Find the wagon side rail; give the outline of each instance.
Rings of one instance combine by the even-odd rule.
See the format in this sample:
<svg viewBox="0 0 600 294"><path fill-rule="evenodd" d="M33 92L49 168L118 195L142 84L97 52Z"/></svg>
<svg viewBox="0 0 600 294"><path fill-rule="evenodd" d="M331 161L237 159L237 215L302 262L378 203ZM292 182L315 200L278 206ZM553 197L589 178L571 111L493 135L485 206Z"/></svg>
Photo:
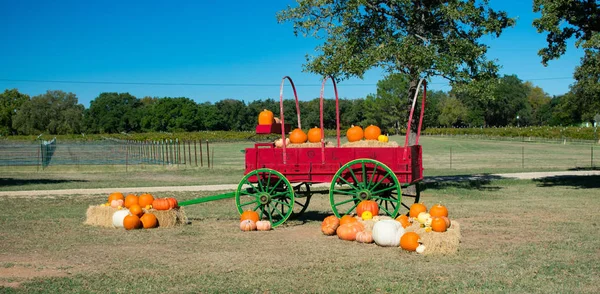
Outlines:
<svg viewBox="0 0 600 294"><path fill-rule="evenodd" d="M407 156L408 147L409 143L410 132L412 124L413 117L419 91L423 84L423 93L421 101L421 107L418 127L417 134L415 142L415 145L418 145L419 140L421 132L422 125L426 100L426 89L427 83L425 79L421 79L418 84L415 93L412 104L409 116L408 121L405 139L404 149L404 153L403 158L405 159Z"/></svg>
<svg viewBox="0 0 600 294"><path fill-rule="evenodd" d="M295 99L297 118L298 128L301 129L301 117L297 92L293 80L288 76L283 76L280 87L280 122L282 126L285 125L284 117L283 94L283 89L286 78L290 83L292 87ZM285 129L281 127L282 143L283 159L284 165L286 162L286 146L285 133Z"/></svg>
<svg viewBox="0 0 600 294"><path fill-rule="evenodd" d="M331 79L333 86L335 96L336 108L336 125L337 143L337 147L340 147L340 122L339 103L339 99L336 82L334 78L330 76L327 76L323 79L320 94L320 117L321 139L321 151L322 163L325 164L325 156L324 123L324 91L325 85L328 79Z"/></svg>

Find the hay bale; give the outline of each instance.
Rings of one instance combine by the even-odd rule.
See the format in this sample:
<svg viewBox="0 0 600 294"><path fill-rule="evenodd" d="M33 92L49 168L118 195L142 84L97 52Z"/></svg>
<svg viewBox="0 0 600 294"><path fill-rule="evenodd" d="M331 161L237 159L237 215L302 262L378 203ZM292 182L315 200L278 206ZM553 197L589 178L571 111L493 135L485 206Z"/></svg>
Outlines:
<svg viewBox="0 0 600 294"><path fill-rule="evenodd" d="M86 212L86 219L85 224L89 225L107 227L113 227L112 220L113 214L119 209L108 206L102 206L98 205L96 206L89 206Z"/></svg>
<svg viewBox="0 0 600 294"><path fill-rule="evenodd" d="M188 224L188 220L183 207L167 210L158 210L152 209L148 210L144 209L144 212L152 213L156 216L158 223L159 228L169 228L174 227L179 225Z"/></svg>
<svg viewBox="0 0 600 294"><path fill-rule="evenodd" d="M399 146L397 142L393 141L387 142L382 142L375 140L362 140L360 141L352 142L348 142L341 145L341 147L349 147L353 148L356 147L397 147Z"/></svg>
<svg viewBox="0 0 600 294"><path fill-rule="evenodd" d="M86 219L84 223L89 225L113 228L112 218L113 214L119 209L108 206L102 206L98 205L96 206L89 206L86 212ZM188 220L184 210L181 206L180 208L168 210L157 210L153 209L147 210L144 209L144 212L153 213L157 218L159 227L166 228L174 227L180 225L187 224Z"/></svg>
<svg viewBox="0 0 600 294"><path fill-rule="evenodd" d="M286 145L286 148L319 148L321 147L321 143L320 142L316 143L304 142L306 143L297 144L291 143ZM326 143L325 141L325 147L334 147L335 145L331 142L327 141Z"/></svg>
<svg viewBox="0 0 600 294"><path fill-rule="evenodd" d="M425 247L423 254L455 254L458 250L461 237L459 222L452 220L450 228L445 232L442 233L438 232L426 232L425 228L421 228L419 223L415 222L410 226L405 229L408 232L416 232L420 237L422 243Z"/></svg>

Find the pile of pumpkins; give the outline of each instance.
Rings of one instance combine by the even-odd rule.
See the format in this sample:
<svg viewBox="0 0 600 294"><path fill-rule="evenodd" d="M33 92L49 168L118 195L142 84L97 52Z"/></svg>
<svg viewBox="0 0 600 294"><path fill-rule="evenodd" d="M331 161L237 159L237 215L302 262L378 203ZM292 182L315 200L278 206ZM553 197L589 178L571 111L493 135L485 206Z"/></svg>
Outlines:
<svg viewBox="0 0 600 294"><path fill-rule="evenodd" d="M356 241L362 243L374 243L380 246L389 247L400 247L405 250L420 253L424 253L425 247L421 242L420 237L416 232L407 232L404 230L415 222L419 222L426 232L444 232L450 225L447 208L440 204L434 205L428 214L426 206L417 202L411 206L408 216L404 215L400 215L396 219L386 216L379 216L379 208L377 202L370 200L363 200L356 207L357 216L349 215L345 215L338 219L335 215L326 216L321 225L321 231L326 235L330 236L337 235L339 239L350 241ZM443 222L443 229L439 226ZM432 230L427 230L428 226Z"/></svg>
<svg viewBox="0 0 600 294"><path fill-rule="evenodd" d="M155 214L148 212L150 209L161 210L167 210L179 207L176 198L154 198L154 196L148 193L144 193L138 196L134 194L129 194L126 196L119 192L114 192L109 195L107 203L102 204L102 206L108 206L119 209L112 215L113 226L117 228L124 228L127 230L140 229L142 228L147 229L159 227L158 221Z"/></svg>
<svg viewBox="0 0 600 294"><path fill-rule="evenodd" d="M381 130L378 126L373 125L367 126L363 131L362 127L353 125L346 131L346 136L349 142L355 142L363 140L376 140L380 142L388 142L389 140L388 136L382 135ZM322 129L317 127L313 127L306 134L302 129L298 128L294 129L285 140L285 144L302 144L307 142L312 143L321 143ZM279 119L275 118L273 113L269 110L265 109L259 113L258 120L259 125L270 125L274 123L280 123ZM274 142L276 147L281 148L283 145L283 139L278 139Z"/></svg>
<svg viewBox="0 0 600 294"><path fill-rule="evenodd" d="M270 221L266 220L260 220L258 213L255 211L244 211L240 217L240 229L245 232L258 230L259 231L269 231L272 229L272 225Z"/></svg>

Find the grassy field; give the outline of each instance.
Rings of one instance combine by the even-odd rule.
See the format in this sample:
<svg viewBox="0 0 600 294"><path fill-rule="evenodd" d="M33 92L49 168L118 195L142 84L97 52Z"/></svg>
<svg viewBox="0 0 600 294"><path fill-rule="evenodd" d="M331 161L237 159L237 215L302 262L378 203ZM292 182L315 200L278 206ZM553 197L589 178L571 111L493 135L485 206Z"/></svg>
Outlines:
<svg viewBox="0 0 600 294"><path fill-rule="evenodd" d="M244 168L244 154L241 150L254 146L251 142L239 142L237 143L212 143L214 152L211 156L214 166L211 170L206 167L206 158L203 167L185 165L157 166L153 165L121 166L108 165L90 166L75 166L71 165L61 166L51 165L41 172L35 167L0 167L0 191L17 190L60 189L159 186L220 184L238 183L243 176ZM486 173L565 170L591 167L591 147L584 145L569 145L542 143L526 143L520 142L475 140L441 137L423 137L421 141L423 148L423 163L426 176ZM396 136L392 140L403 143L403 137ZM600 148L596 147L596 157L600 157ZM600 165L600 159L595 159L595 165Z"/></svg>
<svg viewBox="0 0 600 294"><path fill-rule="evenodd" d="M132 231L92 227L83 224L86 207L104 202L106 195L25 198L6 197L0 198L3 211L0 217L0 293L133 293L154 292L175 293L411 293L419 292L434 293L462 292L473 293L596 293L600 292L599 237L600 177L579 177L575 178L553 178L542 181L489 180L430 184L423 193L423 203L430 205L442 201L449 209L451 218L461 224L463 238L458 254L446 256L422 256L395 248L386 248L341 240L320 234L320 221L331 212L325 196L315 195L306 214L269 232L240 232L238 226L238 217L233 200L225 200L185 207L192 224L176 228ZM160 196L173 196L180 200L202 197L209 193L166 193Z"/></svg>

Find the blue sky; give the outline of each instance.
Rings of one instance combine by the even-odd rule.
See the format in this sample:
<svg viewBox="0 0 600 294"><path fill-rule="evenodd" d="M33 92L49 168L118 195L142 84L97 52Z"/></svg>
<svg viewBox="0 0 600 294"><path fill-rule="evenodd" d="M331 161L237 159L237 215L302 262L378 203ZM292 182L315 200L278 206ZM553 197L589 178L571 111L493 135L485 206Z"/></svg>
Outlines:
<svg viewBox="0 0 600 294"><path fill-rule="evenodd" d="M214 102L227 98L249 101L268 98L279 98L279 84L283 76L288 75L294 79L301 100L308 100L320 96L320 76L302 72L305 55L313 53L318 40L294 36L291 24L277 24L275 13L295 3L289 0L237 1L163 1L64 0L60 1L0 0L0 89L13 88L32 96L41 94L48 90L61 90L75 93L84 106L89 107L89 103L102 92L128 92L138 97L188 97L199 103L208 101ZM583 51L570 44L566 55L544 67L536 51L546 45L545 35L537 33L531 24L536 15L532 11L532 0L490 0L492 8L508 11L509 16L518 18L516 27L506 30L499 39L486 37L483 41L490 46L488 57L496 60L502 66L501 74L515 74L523 80L529 80L553 96L568 92L574 69L579 63ZM376 91L376 82L383 77L380 70L372 70L366 74L363 80L355 79L341 82L338 87L340 97L351 98L363 97ZM449 91L446 80L436 78L431 83L430 88ZM32 81L72 81L108 83L65 83ZM184 84L206 84L202 85L153 85L149 83ZM291 91L286 87L285 98L293 98ZM332 96L329 86L325 95Z"/></svg>

